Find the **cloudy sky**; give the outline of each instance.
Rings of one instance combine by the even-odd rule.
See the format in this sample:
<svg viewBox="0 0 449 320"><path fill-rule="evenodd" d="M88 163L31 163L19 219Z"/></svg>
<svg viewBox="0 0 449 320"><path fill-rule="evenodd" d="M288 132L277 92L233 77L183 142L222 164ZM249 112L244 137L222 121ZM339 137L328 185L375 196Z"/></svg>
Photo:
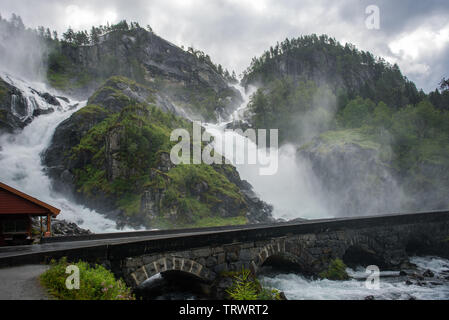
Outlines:
<svg viewBox="0 0 449 320"><path fill-rule="evenodd" d="M429 0L420 2L413 0L250 0L51 0L0 0L0 14L6 19L13 13L20 15L27 26L34 27L42 25L62 33L70 26L76 29L91 29L89 26L117 22L122 19L139 22L143 26L150 25L157 34L178 45L193 46L210 54L214 61L239 74L248 67L252 57L258 56L271 45L289 38L313 33L320 34L326 33L343 43L350 42L356 45L359 49L368 50L388 61L398 63L405 75L426 91L434 89L442 78L449 76L449 37L449 6L446 0ZM371 5L379 7L380 29L368 29L365 21L371 17L371 12L367 15L366 8Z"/></svg>

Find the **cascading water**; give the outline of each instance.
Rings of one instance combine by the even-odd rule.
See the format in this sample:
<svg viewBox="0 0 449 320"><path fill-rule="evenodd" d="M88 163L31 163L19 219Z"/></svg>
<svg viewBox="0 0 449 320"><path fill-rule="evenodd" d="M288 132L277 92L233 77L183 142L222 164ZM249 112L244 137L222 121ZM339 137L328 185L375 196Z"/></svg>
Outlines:
<svg viewBox="0 0 449 320"><path fill-rule="evenodd" d="M269 287L276 288L283 291L288 299L293 300L362 300L368 297L372 297L377 300L407 300L411 299L430 300L445 300L449 299L449 284L446 278L449 276L449 260L435 257L414 257L409 260L417 266L416 272L421 274L427 270L433 271L434 277L428 282L416 282L406 283L408 277L403 277L399 276L399 272L385 271L381 271L380 278L380 289L373 289L365 284L368 275L362 267L355 270L347 269L348 274L353 278L347 281L312 280L297 274L286 274L266 275L259 278L264 286Z"/></svg>
<svg viewBox="0 0 449 320"><path fill-rule="evenodd" d="M235 86L241 93L244 98L244 103L236 110L228 121L215 124L206 124L205 128L214 138L213 146L219 153L223 155L235 165L242 178L251 183L261 199L274 206L273 217L289 220L299 218L318 219L332 216L325 204L325 198L307 162L297 157L297 147L290 145L285 145L280 148L279 157L278 171L275 175L263 176L259 174L260 165L238 164L245 161L246 155L236 154L236 150L242 150L241 147L246 147L249 152L257 151L263 156L266 150L260 150L255 143L243 136L231 130L226 130L227 125L236 121L244 121L243 116L247 108L251 95L255 92L254 87L247 92L240 86ZM428 269L434 272L436 284L422 285L415 283L411 285L406 285L406 279L398 276L399 272L381 271L380 290L373 290L365 286L366 274L364 269L347 270L352 279L347 281L313 280L297 274L281 274L268 272L258 278L265 287L270 287L283 291L289 300L359 300L371 296L377 299L385 300L394 299L428 299L437 300L449 298L449 283L446 279L449 275L449 260L433 257L415 257L410 260L417 265L419 274Z"/></svg>
<svg viewBox="0 0 449 320"><path fill-rule="evenodd" d="M244 99L242 105L236 110L228 121L215 124L206 124L205 128L214 138L213 147L235 165L242 178L251 183L261 199L274 206L273 217L288 220L300 218L316 219L330 217L320 195L319 185L317 185L308 164L297 159L295 145L284 145L279 149L278 166L277 174L261 176L259 169L266 166L266 150L262 150L251 140L231 130L225 130L227 125L235 121L244 121L243 115L247 110L251 95L255 92L255 88L250 88L247 92L243 87L235 85L236 89L240 91ZM257 152L259 159L264 159L260 164L248 164L245 160L247 154L236 154L235 150L245 150L249 152ZM273 128L265 128L268 130Z"/></svg>
<svg viewBox="0 0 449 320"><path fill-rule="evenodd" d="M107 219L98 213L73 203L60 194L52 190L50 181L44 172L44 168L41 162L41 155L48 147L55 130L59 124L85 105L86 102L71 101L67 102L63 99L58 99L60 106L53 113L37 117L18 134L5 134L0 137L0 180L5 183L52 205L60 209L62 213L59 218L76 223L81 227L88 229L96 233L117 231L115 222ZM22 96L29 101L26 115L21 113L21 119L25 120L31 118L37 105L40 109L49 109L48 104L24 81L8 75L1 74L2 79L9 82L22 92ZM32 87L43 92L49 91L42 83L33 83Z"/></svg>

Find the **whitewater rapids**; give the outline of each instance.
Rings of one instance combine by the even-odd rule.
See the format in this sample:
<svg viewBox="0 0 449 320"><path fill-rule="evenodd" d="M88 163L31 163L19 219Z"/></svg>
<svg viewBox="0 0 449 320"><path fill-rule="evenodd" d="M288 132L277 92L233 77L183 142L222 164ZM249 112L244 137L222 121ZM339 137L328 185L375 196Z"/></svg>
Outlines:
<svg viewBox="0 0 449 320"><path fill-rule="evenodd" d="M100 214L70 201L63 195L52 189L50 180L45 173L41 158L42 154L48 147L51 142L54 133L59 124L70 117L74 113L86 105L86 101L67 101L57 98L61 105L53 113L37 117L18 134L5 134L0 137L0 181L60 209L61 213L59 218L75 223L82 228L88 229L95 233L117 232L116 223ZM45 110L51 107L30 88L57 95L42 83L30 83L7 74L0 74L2 78L21 90L28 103L28 114L24 116L23 120L32 116L34 109L38 107Z"/></svg>

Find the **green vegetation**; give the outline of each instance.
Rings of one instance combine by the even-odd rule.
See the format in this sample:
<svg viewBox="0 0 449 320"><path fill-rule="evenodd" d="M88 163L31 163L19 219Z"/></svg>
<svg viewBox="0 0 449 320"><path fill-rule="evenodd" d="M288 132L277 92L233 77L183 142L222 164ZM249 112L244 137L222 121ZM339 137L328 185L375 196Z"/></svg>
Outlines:
<svg viewBox="0 0 449 320"><path fill-rule="evenodd" d="M318 87L313 81L304 81L296 82L289 78L282 79L273 81L265 90L259 89L252 97L249 106L250 111L254 114L252 121L256 128L273 129L279 129L279 135L280 143L301 141L309 135L307 128L319 133L328 130L333 124L332 122L335 111L335 96L328 88Z"/></svg>
<svg viewBox="0 0 449 320"><path fill-rule="evenodd" d="M72 264L68 263L66 257L59 261L51 260L50 269L40 276L40 280L42 284L55 298L63 300L135 300L129 289L122 280L116 280L113 274L102 266L98 265L92 266L85 262L80 262ZM79 289L67 289L66 282L70 274L66 273L66 269L69 265L73 265L79 268L79 277L80 275Z"/></svg>
<svg viewBox="0 0 449 320"><path fill-rule="evenodd" d="M289 76L277 79L272 79L254 94L250 101L251 121L255 128L279 128L280 143L293 143L302 145L301 150L306 150L311 146L317 146L317 151L323 153L332 152L336 146L356 145L363 149L375 150L383 166L394 170L394 175L408 179L404 189L412 194L426 192L443 195L449 191L449 148L445 147L449 144L449 109L433 106L431 96L420 95L418 99L408 99L403 95L401 101L416 101L412 104L395 103L387 91L377 93L375 101L366 94L349 99L348 93L340 90L334 91L325 86L319 86L312 81L299 80ZM448 94L449 90L445 88L444 94ZM376 63L371 67L376 69ZM260 65L261 70L266 67Z"/></svg>
<svg viewBox="0 0 449 320"><path fill-rule="evenodd" d="M170 113L165 113L152 104L133 101L118 88L126 86L135 92L152 92L151 90L129 79L121 77L111 77L89 100L90 104L74 114L81 125L95 123L82 137L78 144L73 146L67 155L67 162L78 164L73 171L78 192L93 201L99 197L111 199L115 207L122 210L126 216L136 218L151 227L167 228L203 226L238 225L246 224L247 207L243 196L237 186L229 181L226 174L233 174L234 167L226 165L220 166L220 171L213 166L203 165L181 165L174 167L166 162L174 142L169 141L173 129L184 128L192 135L192 123ZM147 191L151 191L152 200L155 204L150 217L141 212L142 195ZM152 102L154 97L150 94L146 102Z"/></svg>
<svg viewBox="0 0 449 320"><path fill-rule="evenodd" d="M346 271L346 266L342 260L340 259L334 259L336 260L332 260L328 268L328 270L321 273L318 275L323 279L327 279L337 281L348 280L349 276Z"/></svg>
<svg viewBox="0 0 449 320"><path fill-rule="evenodd" d="M164 212L169 212L173 210L180 213L177 217L176 221L171 221L167 218L160 220L165 224L171 227L182 224L185 226L196 226L200 227L228 225L242 225L248 223L245 214L247 209L243 198L237 186L229 181L226 176L214 170L212 166L201 164L199 165L180 165L172 169L166 174L159 171L155 171L155 176L149 186L156 191L161 189L165 191L161 202L160 209ZM219 211L223 206L224 201L228 207L232 208L233 216L221 217Z"/></svg>
<svg viewBox="0 0 449 320"><path fill-rule="evenodd" d="M49 54L48 61L48 68L47 77L50 84L54 87L61 90L68 89L73 85L74 86L81 87L86 80L87 73L84 72L70 60L64 55L61 52L55 51Z"/></svg>
<svg viewBox="0 0 449 320"><path fill-rule="evenodd" d="M449 110L449 79L446 79L444 77L440 83L440 88L429 94L429 99L430 101L437 109L442 110Z"/></svg>
<svg viewBox="0 0 449 320"><path fill-rule="evenodd" d="M326 81L338 98L338 107L346 105L347 101L354 99L358 96L371 99L377 104L381 101L397 108L404 107L409 104L417 104L425 95L422 91L418 92L415 85L402 75L397 65L391 65L381 58L375 58L371 53L357 50L352 44L342 45L336 40L325 35L318 36L314 34L309 36L304 36L294 39L287 39L283 42L269 49L260 58L253 58L251 65L245 72L243 82L248 84L261 82L265 87L269 87L271 82L284 77L293 77L296 81L300 80ZM321 76L326 75L324 80Z"/></svg>
<svg viewBox="0 0 449 320"><path fill-rule="evenodd" d="M271 289L263 288L259 281L255 278L249 270L241 269L243 270L240 272L229 273L225 276L232 276L234 280L233 284L226 291L229 296L231 300L281 300L280 293L277 289Z"/></svg>

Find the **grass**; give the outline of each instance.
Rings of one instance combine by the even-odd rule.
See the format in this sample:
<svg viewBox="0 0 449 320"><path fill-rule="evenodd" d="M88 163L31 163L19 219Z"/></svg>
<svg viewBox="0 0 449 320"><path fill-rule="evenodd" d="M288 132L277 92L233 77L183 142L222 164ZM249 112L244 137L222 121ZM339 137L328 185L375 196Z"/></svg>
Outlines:
<svg viewBox="0 0 449 320"><path fill-rule="evenodd" d="M379 143L375 142L374 137L366 134L362 129L346 129L348 130L333 131L329 131L320 135L320 139L324 142L326 146L342 146L348 144L355 144L359 146L364 149L369 149L378 150L382 147ZM325 152L330 151L330 149L323 147L322 151Z"/></svg>
<svg viewBox="0 0 449 320"><path fill-rule="evenodd" d="M80 261L73 264L69 263L65 257L58 261L52 260L50 265L50 269L43 273L40 277L41 284L48 290L51 295L60 300L133 300L135 299L130 290L122 280L117 280L113 274L102 266L98 265L92 266L85 262ZM66 282L72 282L67 278L75 273L72 271L66 274L67 267L73 265L79 269L79 289L68 289Z"/></svg>

